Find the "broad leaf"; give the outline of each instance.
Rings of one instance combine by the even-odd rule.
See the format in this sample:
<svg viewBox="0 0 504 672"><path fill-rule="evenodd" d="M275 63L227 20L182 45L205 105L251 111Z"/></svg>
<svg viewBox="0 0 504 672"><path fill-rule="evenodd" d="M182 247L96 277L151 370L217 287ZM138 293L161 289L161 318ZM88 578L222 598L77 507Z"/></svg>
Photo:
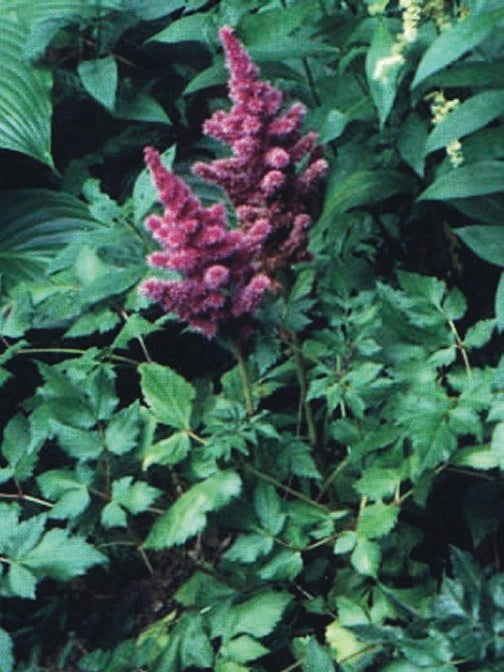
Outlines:
<svg viewBox="0 0 504 672"><path fill-rule="evenodd" d="M483 160L453 169L439 177L419 196L417 200L442 200L462 198L495 193L502 191L504 182L504 162L495 160Z"/></svg>
<svg viewBox="0 0 504 672"><path fill-rule="evenodd" d="M0 45L0 147L24 153L53 168L54 166L51 154L51 121L52 111L51 96L52 78L49 72L35 67L24 60L23 53L27 37L26 29L11 19L2 17L2 39Z"/></svg>
<svg viewBox="0 0 504 672"><path fill-rule="evenodd" d="M118 70L116 61L111 55L105 57L93 60L81 61L78 67L78 73L81 81L85 89L92 97L109 110L113 109L115 104L118 81Z"/></svg>
<svg viewBox="0 0 504 672"><path fill-rule="evenodd" d="M460 20L454 27L441 33L438 38L434 41L425 53L417 69L411 87L414 88L430 75L442 69L479 44L494 30L496 24L504 15L503 9L498 11L481 14L475 14Z"/></svg>
<svg viewBox="0 0 504 672"><path fill-rule="evenodd" d="M469 247L480 257L493 264L504 267L504 226L477 225L455 229L455 232L462 240Z"/></svg>
<svg viewBox="0 0 504 672"><path fill-rule="evenodd" d="M144 397L154 414L159 420L177 429L188 429L192 408L192 402L195 397L195 391L191 384L170 368L154 363L144 363L139 368L141 376L141 386Z"/></svg>
<svg viewBox="0 0 504 672"><path fill-rule="evenodd" d="M246 633L258 638L266 636L272 632L281 618L284 611L292 598L291 594L284 592L276 592L272 590L267 590L256 595L230 610L234 623L232 627L232 634Z"/></svg>
<svg viewBox="0 0 504 672"><path fill-rule="evenodd" d="M375 105L378 111L379 121L382 128L389 115L396 95L398 74L404 62L400 59L394 61L391 55L396 39L389 31L384 23L379 23L374 32L373 38L366 59L366 75L369 88Z"/></svg>
<svg viewBox="0 0 504 672"><path fill-rule="evenodd" d="M229 471L223 471L192 487L179 498L154 524L144 544L146 548L158 549L165 548L184 543L187 539L204 529L208 513L222 508L241 493L241 480L235 472Z"/></svg>
<svg viewBox="0 0 504 672"><path fill-rule="evenodd" d="M11 638L7 632L2 628L0 628L0 672L12 672L14 664L13 649L13 643Z"/></svg>

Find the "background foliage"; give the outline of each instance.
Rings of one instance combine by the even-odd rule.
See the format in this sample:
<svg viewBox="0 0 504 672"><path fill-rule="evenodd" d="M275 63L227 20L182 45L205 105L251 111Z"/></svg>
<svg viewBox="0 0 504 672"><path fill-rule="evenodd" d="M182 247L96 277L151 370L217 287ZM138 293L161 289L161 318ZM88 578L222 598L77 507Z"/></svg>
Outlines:
<svg viewBox="0 0 504 672"><path fill-rule="evenodd" d="M1 446L0 485L0 672L58 670L90 672L263 671L495 672L504 668L504 575L501 570L504 445L504 273L504 77L503 10L497 0L425 1L182 0L49 0L43 3L2 0L0 59L0 311L3 438ZM310 240L311 260L293 269L291 293L270 298L261 309L246 361L238 367L225 341L207 342L146 303L136 292L152 244L141 224L157 198L142 164L142 146L153 143L207 204L222 195L189 174L190 163L223 151L201 135L201 121L225 103L225 71L216 32L224 23L233 26L266 77L309 108L306 127L318 129L331 167ZM248 412L242 384L245 369L251 381L253 412Z"/></svg>

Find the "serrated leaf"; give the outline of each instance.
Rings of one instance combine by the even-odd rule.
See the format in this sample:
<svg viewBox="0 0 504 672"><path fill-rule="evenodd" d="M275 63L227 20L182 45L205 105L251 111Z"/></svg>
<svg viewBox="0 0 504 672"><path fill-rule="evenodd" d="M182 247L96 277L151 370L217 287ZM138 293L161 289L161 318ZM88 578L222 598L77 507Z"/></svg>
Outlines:
<svg viewBox="0 0 504 672"><path fill-rule="evenodd" d="M126 513L120 505L112 501L107 504L102 510L100 516L101 522L105 528L117 527L127 527L127 518Z"/></svg>
<svg viewBox="0 0 504 672"><path fill-rule="evenodd" d="M142 512L149 508L152 503L162 494L161 490L141 481L137 481L133 483L133 476L125 476L112 482L112 500L127 509L130 513L135 514Z"/></svg>
<svg viewBox="0 0 504 672"><path fill-rule="evenodd" d="M464 346L469 349L482 347L490 340L495 329L496 323L494 319L487 319L485 320L481 320L474 325L469 327L464 337ZM503 244L504 242L504 236L503 238ZM504 254L503 259L504 261Z"/></svg>
<svg viewBox="0 0 504 672"><path fill-rule="evenodd" d="M29 423L22 413L19 413L9 420L4 429L1 451L2 455L6 459L12 476L22 482L31 476L38 457L36 450L27 450L27 447L31 445L31 439Z"/></svg>
<svg viewBox="0 0 504 672"><path fill-rule="evenodd" d="M239 663L245 663L256 659L263 656L269 652L269 650L254 638L247 635L241 635L229 641L225 646L221 647L221 653Z"/></svg>
<svg viewBox="0 0 504 672"><path fill-rule="evenodd" d="M377 577L379 567L381 559L381 549L377 543L361 537L359 538L351 555L351 562L356 571L360 574L366 576Z"/></svg>
<svg viewBox="0 0 504 672"><path fill-rule="evenodd" d="M370 500L374 501L393 496L400 481L399 469L393 469L376 466L372 466L365 470L363 474L356 482L354 487L358 493L362 496L368 497Z"/></svg>
<svg viewBox="0 0 504 672"><path fill-rule="evenodd" d="M218 604L236 595L236 590L227 585L213 576L201 571L196 571L178 590L175 595L175 599L184 606L188 607L195 606L203 608L213 604Z"/></svg>
<svg viewBox="0 0 504 672"><path fill-rule="evenodd" d="M223 554L223 558L235 562L239 562L247 564L255 562L260 557L268 554L273 549L273 540L271 536L267 536L259 533L241 534L238 538L237 538L229 549Z"/></svg>
<svg viewBox="0 0 504 672"><path fill-rule="evenodd" d="M191 446L191 441L189 435L184 430L173 434L167 438L145 447L143 454L142 468L146 470L153 464L169 465L176 464L184 459L189 454Z"/></svg>
<svg viewBox="0 0 504 672"><path fill-rule="evenodd" d="M2 628L0 628L0 672L13 672L14 664L13 647L13 643L11 638L9 634Z"/></svg>
<svg viewBox="0 0 504 672"><path fill-rule="evenodd" d="M262 579L268 581L282 580L291 581L303 570L303 561L300 553L286 549L280 549L266 564L262 566L258 573Z"/></svg>
<svg viewBox="0 0 504 672"><path fill-rule="evenodd" d="M483 471L493 469L499 467L499 461L489 446L471 446L458 450L450 463L456 466L467 467Z"/></svg>
<svg viewBox="0 0 504 672"><path fill-rule="evenodd" d="M206 669L211 667L214 659L214 651L208 636L205 631L202 614L186 614L187 618L180 645L179 652L182 669L188 669L193 667Z"/></svg>
<svg viewBox="0 0 504 672"><path fill-rule="evenodd" d="M50 424L52 430L60 445L70 456L80 460L96 459L103 452L103 445L101 437L97 431L80 429L76 427L53 421Z"/></svg>
<svg viewBox="0 0 504 672"><path fill-rule="evenodd" d="M158 549L165 548L184 543L187 539L204 529L209 512L219 510L240 494L242 485L238 473L231 471L223 471L215 474L204 481L193 486L186 492L154 523L144 544L146 548Z"/></svg>
<svg viewBox="0 0 504 672"><path fill-rule="evenodd" d="M478 225L456 228L455 233L480 257L489 262L499 266L504 267L504 226Z"/></svg>
<svg viewBox="0 0 504 672"><path fill-rule="evenodd" d="M159 420L177 429L188 429L192 408L192 402L195 397L195 391L191 384L170 368L154 363L145 363L139 366L141 377L141 384L142 392L148 405Z"/></svg>
<svg viewBox="0 0 504 672"><path fill-rule="evenodd" d="M40 541L23 559L23 564L30 569L47 576L62 581L66 581L85 572L92 566L106 562L106 557L81 538L76 536L70 536L66 530L54 529L47 532Z"/></svg>
<svg viewBox="0 0 504 672"><path fill-rule="evenodd" d="M123 455L137 446L140 430L140 407L137 400L129 406L113 414L105 430L105 440L108 450L115 455Z"/></svg>
<svg viewBox="0 0 504 672"><path fill-rule="evenodd" d="M490 194L502 191L502 186L504 179L504 162L496 160L482 160L455 168L437 178L427 189L420 194L417 200L446 200Z"/></svg>
<svg viewBox="0 0 504 672"><path fill-rule="evenodd" d="M453 27L443 32L437 37L424 54L417 69L411 88L415 87L432 74L439 71L482 42L492 31L504 13L500 11L471 15L461 20Z"/></svg>
<svg viewBox="0 0 504 672"><path fill-rule="evenodd" d="M351 530L343 530L338 536L334 545L333 550L334 554L344 554L349 552L353 550L357 542L357 536L355 532Z"/></svg>
<svg viewBox="0 0 504 672"><path fill-rule="evenodd" d="M0 48L0 147L24 153L54 169L51 153L51 126L52 108L51 99L52 77L48 69L37 68L25 61L23 55L27 34L23 26L5 15L2 19L2 42Z"/></svg>
<svg viewBox="0 0 504 672"><path fill-rule="evenodd" d="M87 506L90 500L87 486L89 485L92 477L90 473L88 479L83 479L69 470L51 470L43 473L37 477L37 482L45 498L57 500L55 505L51 511L51 517L58 518L74 517L81 513ZM85 482L89 479L89 483Z"/></svg>
<svg viewBox="0 0 504 672"><path fill-rule="evenodd" d="M9 569L6 579L7 586L13 596L15 596L26 599L35 599L36 596L35 591L37 580L33 574L21 565L16 563L11 563Z"/></svg>
<svg viewBox="0 0 504 672"><path fill-rule="evenodd" d="M259 593L239 605L232 608L232 612L234 623L231 634L246 633L258 638L269 635L275 628L279 622L287 606L291 602L292 597L289 593L283 592L276 592L272 590L268 590Z"/></svg>
<svg viewBox="0 0 504 672"><path fill-rule="evenodd" d="M327 649L320 645L314 637L310 637L303 657L302 668L303 672L334 672L335 668L331 657Z"/></svg>
<svg viewBox="0 0 504 672"><path fill-rule="evenodd" d="M81 81L85 89L92 97L106 108L112 110L115 104L118 81L118 70L116 61L113 56L106 56L97 59L81 61L78 66L77 70Z"/></svg>
<svg viewBox="0 0 504 672"><path fill-rule="evenodd" d="M357 534L370 539L380 538L388 534L394 527L397 521L399 511L399 507L391 504L385 504L382 502L377 502L362 509L359 515L357 526Z"/></svg>
<svg viewBox="0 0 504 672"><path fill-rule="evenodd" d="M257 486L254 493L254 507L263 528L273 535L279 534L285 522L286 514L282 512L282 503L273 485L261 482Z"/></svg>

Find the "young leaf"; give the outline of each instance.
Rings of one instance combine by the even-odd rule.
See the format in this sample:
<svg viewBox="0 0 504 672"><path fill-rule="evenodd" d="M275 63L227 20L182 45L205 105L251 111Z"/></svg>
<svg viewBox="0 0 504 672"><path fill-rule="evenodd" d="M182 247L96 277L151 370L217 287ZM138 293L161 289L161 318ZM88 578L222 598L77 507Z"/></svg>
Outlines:
<svg viewBox="0 0 504 672"><path fill-rule="evenodd" d="M205 527L208 513L222 508L241 492L241 481L238 475L232 471L223 471L215 474L203 482L193 486L178 499L153 525L144 544L146 548L158 549L165 548L184 543L187 539L201 531Z"/></svg>
<svg viewBox="0 0 504 672"><path fill-rule="evenodd" d="M83 86L88 93L96 100L106 108L110 110L114 108L118 81L118 70L116 61L113 56L107 56L101 58L81 61L78 66L78 73Z"/></svg>
<svg viewBox="0 0 504 672"><path fill-rule="evenodd" d="M192 385L170 368L154 363L143 363L139 368L141 376L141 388L146 401L155 415L160 421L178 429L185 429L189 427L192 405L196 393Z"/></svg>

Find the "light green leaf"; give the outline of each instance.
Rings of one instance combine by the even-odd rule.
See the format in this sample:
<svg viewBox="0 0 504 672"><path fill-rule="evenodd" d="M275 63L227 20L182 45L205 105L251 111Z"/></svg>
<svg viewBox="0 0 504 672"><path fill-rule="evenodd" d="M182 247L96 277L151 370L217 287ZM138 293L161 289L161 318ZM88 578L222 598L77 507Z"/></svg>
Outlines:
<svg viewBox="0 0 504 672"><path fill-rule="evenodd" d="M481 320L474 325L469 327L464 337L464 346L469 349L474 348L480 348L486 344L490 340L495 329L496 324L495 319L488 319L484 320ZM504 243L504 236L503 238L503 245ZM503 261L504 259L504 252L503 254Z"/></svg>
<svg viewBox="0 0 504 672"><path fill-rule="evenodd" d="M286 514L282 512L282 503L274 487L270 484L259 482L254 493L254 502L255 510L264 529L273 535L279 534L284 524L286 518Z"/></svg>
<svg viewBox="0 0 504 672"><path fill-rule="evenodd" d="M36 596L35 591L37 580L33 574L21 565L13 562L10 566L6 579L7 586L12 595L26 599L35 599Z"/></svg>
<svg viewBox="0 0 504 672"><path fill-rule="evenodd" d="M0 147L26 154L54 169L51 153L51 126L52 108L51 99L52 77L49 70L35 67L24 60L23 53L27 37L25 29L17 22L3 16L2 21L2 39L0 47Z"/></svg>
<svg viewBox="0 0 504 672"><path fill-rule="evenodd" d="M208 636L205 631L202 614L186 614L187 618L184 629L180 645L180 657L182 668L185 670L190 668L207 669L213 667L214 652Z"/></svg>
<svg viewBox="0 0 504 672"><path fill-rule="evenodd" d="M156 41L170 44L188 41L208 42L210 39L214 41L216 29L210 21L211 15L208 13L196 13L182 17L173 21L165 28L148 39L148 42Z"/></svg>
<svg viewBox="0 0 504 672"><path fill-rule="evenodd" d="M46 533L36 547L32 550L22 559L25 566L37 572L60 581L65 581L82 574L90 567L107 561L106 557L82 539L76 536L70 536L66 530L58 529L52 529Z"/></svg>
<svg viewBox="0 0 504 672"><path fill-rule="evenodd" d="M379 545L375 542L362 537L357 539L357 543L351 555L351 563L358 573L365 576L377 577L379 567L381 559L381 550Z"/></svg>
<svg viewBox="0 0 504 672"><path fill-rule="evenodd" d="M235 562L239 562L247 564L255 562L260 557L268 554L273 549L273 540L271 536L267 536L259 533L240 534L229 549L223 554L223 558Z"/></svg>
<svg viewBox="0 0 504 672"><path fill-rule="evenodd" d="M133 482L133 476L125 476L112 482L112 500L127 509L130 513L135 514L142 512L149 508L154 501L162 494L161 490L141 481Z"/></svg>
<svg viewBox="0 0 504 672"><path fill-rule="evenodd" d="M53 420L50 425L59 444L70 456L82 460L96 459L102 453L103 449L102 439L97 431L80 429Z"/></svg>
<svg viewBox="0 0 504 672"><path fill-rule="evenodd" d="M221 647L220 653L239 663L245 663L263 656L269 652L269 650L254 638L247 635L241 635L231 640L225 645Z"/></svg>
<svg viewBox="0 0 504 672"><path fill-rule="evenodd" d="M14 665L13 646L12 640L9 634L2 628L0 628L0 672L13 672Z"/></svg>
<svg viewBox="0 0 504 672"><path fill-rule="evenodd" d="M281 549L259 570L259 575L263 580L270 581L281 581L285 580L290 581L294 579L303 569L303 561L300 553L286 549Z"/></svg>
<svg viewBox="0 0 504 672"><path fill-rule="evenodd" d="M179 498L154 524L144 544L146 548L158 549L165 548L184 543L187 539L201 531L205 527L208 513L220 509L241 493L241 481L237 473L229 470L217 473L206 480L192 487Z"/></svg>
<svg viewBox="0 0 504 672"><path fill-rule="evenodd" d="M384 22L380 22L373 32L373 38L366 59L366 75L369 88L375 105L378 111L379 121L382 128L389 115L396 95L398 74L404 63L403 57L393 58L393 49L396 39L389 31Z"/></svg>
<svg viewBox="0 0 504 672"><path fill-rule="evenodd" d="M101 522L105 528L117 527L127 527L127 517L123 508L118 504L113 501L107 504L102 510L100 516Z"/></svg>
<svg viewBox="0 0 504 672"><path fill-rule="evenodd" d="M113 414L105 430L105 440L108 450L115 455L122 455L128 452L137 446L140 429L140 407L137 400L129 406Z"/></svg>
<svg viewBox="0 0 504 672"><path fill-rule="evenodd" d="M343 530L338 536L334 545L333 550L334 554L343 554L347 553L351 551L355 548L357 541L357 536L355 532L351 530Z"/></svg>
<svg viewBox="0 0 504 672"><path fill-rule="evenodd" d="M36 450L27 450L31 440L29 423L22 413L18 413L8 421L4 428L3 439L1 446L1 453L6 460L11 471L11 476L15 477L20 481L24 481L32 475L34 466L38 458Z"/></svg>
<svg viewBox="0 0 504 672"><path fill-rule="evenodd" d="M356 482L354 486L357 492L362 496L364 496L374 501L382 499L386 497L391 497L395 492L400 481L399 470L395 469L385 468L377 466L370 466Z"/></svg>
<svg viewBox="0 0 504 672"><path fill-rule="evenodd" d="M289 593L283 592L276 592L272 590L267 590L259 593L239 605L232 607L231 611L234 618L234 625L230 634L246 633L258 638L268 635L272 632L280 620L286 607L291 602L292 597Z"/></svg>
<svg viewBox="0 0 504 672"><path fill-rule="evenodd" d="M153 464L171 465L182 461L190 453L191 442L188 434L184 431L174 433L169 437L158 442L147 446L144 450L143 455L142 467L145 471Z"/></svg>
<svg viewBox="0 0 504 672"><path fill-rule="evenodd" d="M90 483L92 476L91 471L87 478L81 478L73 472L68 470L51 470L43 473L37 477L37 481L42 493L45 498L58 500L51 511L51 517L58 518L74 517L81 513L88 505L90 498L87 487Z"/></svg>
<svg viewBox="0 0 504 672"><path fill-rule="evenodd" d="M357 534L370 539L380 538L387 535L394 527L397 521L399 511L399 507L391 504L387 505L382 502L378 502L367 506L361 510L358 521L357 528Z"/></svg>
<svg viewBox="0 0 504 672"><path fill-rule="evenodd" d="M144 397L154 414L159 420L177 429L188 429L192 408L192 402L195 397L195 391L191 384L170 368L154 363L145 363L139 366L141 377L141 386Z"/></svg>
<svg viewBox="0 0 504 672"><path fill-rule="evenodd" d="M113 56L108 56L97 59L81 61L78 66L78 73L81 81L85 89L92 97L109 110L113 109L115 104L118 81L118 70L116 61Z"/></svg>
<svg viewBox="0 0 504 672"><path fill-rule="evenodd" d="M499 466L499 461L491 448L487 445L481 446L470 446L459 450L454 456L450 463L456 466L468 467L479 470L488 470L496 468Z"/></svg>
<svg viewBox="0 0 504 672"><path fill-rule="evenodd" d="M460 20L454 27L441 33L430 46L424 55L417 69L411 88L415 87L429 76L457 60L461 56L474 48L488 37L498 22L504 15L502 10L472 15Z"/></svg>
<svg viewBox="0 0 504 672"><path fill-rule="evenodd" d="M493 264L504 267L504 226L478 225L456 228L455 233L480 257Z"/></svg>
<svg viewBox="0 0 504 672"><path fill-rule="evenodd" d="M327 114L320 128L318 140L322 144L327 143L338 138L344 131L349 121L348 117L341 111L337 109L331 109Z"/></svg>
<svg viewBox="0 0 504 672"><path fill-rule="evenodd" d="M178 590L175 595L175 599L181 604L186 607L191 607L195 606L202 609L213 604L218 604L236 595L236 590L203 571L196 571Z"/></svg>
<svg viewBox="0 0 504 672"><path fill-rule="evenodd" d="M504 89L480 93L468 99L458 106L439 123L430 134L427 140L425 150L427 154L448 145L451 141L459 139L481 128L501 115L504 108Z"/></svg>
<svg viewBox="0 0 504 672"><path fill-rule="evenodd" d="M311 637L306 647L302 664L302 668L303 672L334 672L335 668L331 657L326 648L322 647L314 637Z"/></svg>
<svg viewBox="0 0 504 672"><path fill-rule="evenodd" d="M495 427L492 435L491 446L492 453L493 453L499 462L499 466L502 471L504 468L504 422L499 422Z"/></svg>
<svg viewBox="0 0 504 672"><path fill-rule="evenodd" d="M483 160L453 169L439 177L424 191L419 195L418 200L447 200L489 194L502 191L504 180L504 162L496 160Z"/></svg>

